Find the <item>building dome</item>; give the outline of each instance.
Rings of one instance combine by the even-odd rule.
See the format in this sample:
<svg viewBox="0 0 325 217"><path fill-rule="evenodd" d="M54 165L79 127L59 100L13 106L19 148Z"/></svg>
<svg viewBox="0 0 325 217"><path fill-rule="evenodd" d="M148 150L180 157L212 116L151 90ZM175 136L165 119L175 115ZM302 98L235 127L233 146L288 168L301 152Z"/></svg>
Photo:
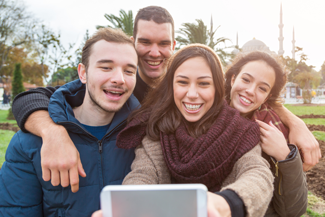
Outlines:
<svg viewBox="0 0 325 217"><path fill-rule="evenodd" d="M254 38L253 39L247 42L243 45L242 50L243 52L247 52L256 51L256 50L261 51L270 52L269 48L267 47L265 43L261 41Z"/></svg>

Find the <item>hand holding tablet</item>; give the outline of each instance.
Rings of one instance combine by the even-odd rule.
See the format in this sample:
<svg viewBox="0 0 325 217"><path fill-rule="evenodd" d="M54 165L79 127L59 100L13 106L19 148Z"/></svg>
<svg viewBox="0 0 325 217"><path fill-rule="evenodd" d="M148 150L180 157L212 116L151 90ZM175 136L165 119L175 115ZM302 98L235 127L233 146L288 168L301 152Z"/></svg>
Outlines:
<svg viewBox="0 0 325 217"><path fill-rule="evenodd" d="M107 186L102 190L101 197L101 207L104 217L174 217L207 217L207 188L201 184L171 184L169 185L132 185L116 186L118 185Z"/></svg>

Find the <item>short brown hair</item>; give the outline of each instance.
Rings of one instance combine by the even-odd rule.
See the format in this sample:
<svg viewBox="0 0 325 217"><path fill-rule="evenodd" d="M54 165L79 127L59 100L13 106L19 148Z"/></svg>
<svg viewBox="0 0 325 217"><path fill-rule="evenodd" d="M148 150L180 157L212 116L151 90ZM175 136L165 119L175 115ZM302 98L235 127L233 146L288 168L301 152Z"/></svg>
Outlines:
<svg viewBox="0 0 325 217"><path fill-rule="evenodd" d="M267 102L271 105L280 105L282 101L280 95L287 81L287 75L281 62L276 56L272 56L266 52L258 51L254 51L249 53L239 53L230 65L227 67L225 75L226 81L225 83L226 99L229 103L230 99L231 85L231 81L233 74L236 78L240 72L243 66L250 62L255 61L263 61L272 68L275 72L275 82L270 92L271 97L268 98Z"/></svg>
<svg viewBox="0 0 325 217"><path fill-rule="evenodd" d="M87 40L83 48L82 53L82 62L85 66L86 70L88 69L89 63L89 57L91 54L92 45L101 40L104 40L108 42L111 42L123 44L129 44L134 47L134 43L133 42L122 30L109 28L108 27L106 28L102 28L97 31L92 37ZM114 51L110 51L108 52L112 52Z"/></svg>
<svg viewBox="0 0 325 217"><path fill-rule="evenodd" d="M182 48L172 56L167 64L167 70L166 74L156 88L149 92L141 108L133 113L132 114L129 119L130 120L141 117L145 114L150 113L150 119L146 122L140 119L147 125L147 135L154 140L159 140L160 132L163 132L167 134L174 133L182 121L186 121L174 102L173 86L174 74L178 67L186 61L192 58L201 57L205 60L210 68L212 75L215 88L215 96L213 105L201 119L194 123L187 122L189 134L194 137L198 137L206 132L214 122L223 104L224 98L224 80L221 62L215 52L207 46L200 44L192 44Z"/></svg>
<svg viewBox="0 0 325 217"><path fill-rule="evenodd" d="M167 23L171 23L172 27L172 39L174 42L174 21L170 13L164 8L157 6L149 6L139 10L135 18L134 25L133 36L136 40L138 21L140 20L144 20L149 21L153 20L154 22L158 24Z"/></svg>

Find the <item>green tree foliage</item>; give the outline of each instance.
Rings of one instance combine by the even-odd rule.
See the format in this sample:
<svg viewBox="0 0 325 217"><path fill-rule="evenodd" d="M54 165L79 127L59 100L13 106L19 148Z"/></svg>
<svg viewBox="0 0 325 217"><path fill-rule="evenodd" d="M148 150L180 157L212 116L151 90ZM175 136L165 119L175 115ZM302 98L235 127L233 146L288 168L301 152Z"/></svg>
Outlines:
<svg viewBox="0 0 325 217"><path fill-rule="evenodd" d="M12 94L11 99L14 99L16 95L17 95L22 92L25 91L23 84L23 80L21 68L21 64L19 63L18 62L15 66L15 68L12 83ZM12 110L10 109L7 120L8 119L14 119L12 112Z"/></svg>
<svg viewBox="0 0 325 217"><path fill-rule="evenodd" d="M0 76L2 76L2 68L6 63L9 53L12 49L23 44L27 43L31 41L31 36L33 33L33 28L35 24L33 19L31 17L25 10L26 7L18 1L0 0Z"/></svg>
<svg viewBox="0 0 325 217"><path fill-rule="evenodd" d="M34 55L38 55L32 52L28 52L25 48L20 48L16 47L12 49L11 49L8 56L5 67L3 65L2 72L3 78L8 78L9 81L13 77L13 73L15 68L15 64L17 63L21 63L21 67L23 75L24 81L32 84L36 84L38 86L43 86L43 77L44 73L47 77L48 70L48 66L46 65L41 66L38 62L36 56ZM7 79L2 79L6 81Z"/></svg>
<svg viewBox="0 0 325 217"><path fill-rule="evenodd" d="M119 12L119 17L112 14L105 14L104 16L111 24L112 25L102 26L96 26L97 29L102 28L108 27L113 28L118 28L122 30L125 33L130 36L133 36L133 28L134 24L133 13L130 9L127 13L125 10L121 9Z"/></svg>
<svg viewBox="0 0 325 217"><path fill-rule="evenodd" d="M177 31L176 32L180 35L176 37L176 41L177 41L179 46L176 48L178 49L185 45L191 44L194 43L198 43L206 45L212 48L218 55L221 61L225 66L226 64L226 60L231 57L230 53L226 52L226 48L227 48L225 45L227 41L231 41L228 38L222 37L215 39L215 36L216 32L220 26L219 26L215 29L213 28L213 24L211 21L210 27L210 31L201 19L196 19L196 23L183 23L181 28ZM220 47L221 43L224 46Z"/></svg>
<svg viewBox="0 0 325 217"><path fill-rule="evenodd" d="M21 63L17 63L15 66L14 74L12 82L12 96L13 98L20 93L24 91L25 91L23 84L23 80L21 67Z"/></svg>
<svg viewBox="0 0 325 217"><path fill-rule="evenodd" d="M286 67L286 68L290 73L288 76L288 81L296 83L298 83L299 87L303 89L303 94L302 94L304 101L304 103L310 103L312 97L311 92L311 88L317 88L319 85L321 81L321 76L320 72L316 72L313 68L315 67L311 65L307 65L306 62L308 59L307 55L302 52L304 50L300 47L296 47L296 52L300 57L299 61L294 60L287 56L288 57L283 57L282 59Z"/></svg>
<svg viewBox="0 0 325 217"><path fill-rule="evenodd" d="M321 67L320 71L319 71L322 77L321 85L322 84L324 84L325 86L325 60Z"/></svg>
<svg viewBox="0 0 325 217"><path fill-rule="evenodd" d="M52 76L51 84L52 86L63 85L68 82L69 82L78 78L78 74L74 74L77 72L72 68L68 67L69 68L60 69L55 73ZM72 77L73 76L75 77Z"/></svg>

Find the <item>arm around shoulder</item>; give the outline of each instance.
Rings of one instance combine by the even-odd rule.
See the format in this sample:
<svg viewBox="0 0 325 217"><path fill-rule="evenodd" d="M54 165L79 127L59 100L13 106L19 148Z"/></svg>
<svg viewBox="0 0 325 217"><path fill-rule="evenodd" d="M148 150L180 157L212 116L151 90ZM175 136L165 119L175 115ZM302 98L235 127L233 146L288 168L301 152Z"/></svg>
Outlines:
<svg viewBox="0 0 325 217"><path fill-rule="evenodd" d="M302 157L304 162L303 166L303 170L306 171L310 170L314 166L318 163L321 156L321 152L319 146L319 144L313 135L309 130L304 122L299 118L293 114L287 109L283 106L274 106L273 109L277 113L281 120L285 125L289 127L289 142L296 145L300 149L302 153Z"/></svg>
<svg viewBox="0 0 325 217"><path fill-rule="evenodd" d="M34 112L40 110L47 110L48 108L49 100L51 96L55 91L58 87L49 87L45 88L42 87L34 89L27 91L26 91L17 95L13 101L12 106L12 110L18 125L22 130L22 131L26 132L29 130L25 128L25 123L28 117Z"/></svg>

